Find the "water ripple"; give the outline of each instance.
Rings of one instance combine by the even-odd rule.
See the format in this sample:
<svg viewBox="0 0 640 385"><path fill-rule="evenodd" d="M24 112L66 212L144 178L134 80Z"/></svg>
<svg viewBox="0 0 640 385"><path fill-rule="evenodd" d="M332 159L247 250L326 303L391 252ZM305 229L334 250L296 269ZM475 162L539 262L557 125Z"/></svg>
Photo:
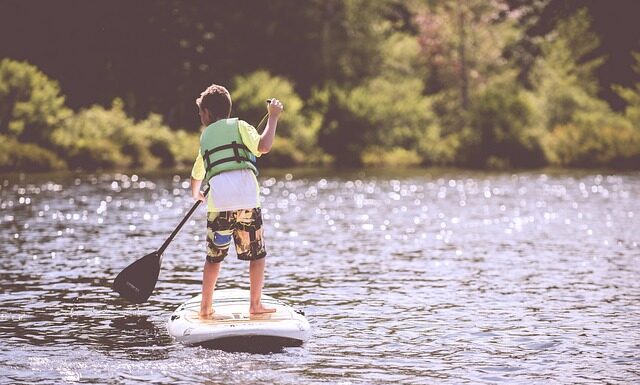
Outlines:
<svg viewBox="0 0 640 385"><path fill-rule="evenodd" d="M0 383L145 383L306 384L543 383L626 384L640 381L640 280L640 210L638 205L640 174L547 173L491 174L464 171L324 173L310 169L260 178L268 254L266 292L305 310L315 334L305 346L270 355L230 353L176 345L166 332L166 318L178 304L199 291L204 249L204 211L200 208L166 252L157 290L146 305L132 306L116 297L109 288L113 277L134 260L159 247L191 205L188 180L176 175L128 175L124 174L23 176L0 179L0 276L3 286L0 295L0 368L5 375ZM248 287L247 265L229 256L219 281L220 288Z"/></svg>

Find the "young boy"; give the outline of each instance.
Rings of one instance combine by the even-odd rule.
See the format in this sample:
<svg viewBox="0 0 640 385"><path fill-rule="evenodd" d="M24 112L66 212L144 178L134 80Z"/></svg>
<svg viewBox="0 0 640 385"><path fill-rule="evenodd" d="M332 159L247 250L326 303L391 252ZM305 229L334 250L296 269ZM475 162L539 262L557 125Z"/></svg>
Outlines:
<svg viewBox="0 0 640 385"><path fill-rule="evenodd" d="M196 101L199 111L201 122L205 127L200 140L200 150L192 170L191 187L193 198L204 202L206 198L200 190L203 179L210 187L208 202L207 227L207 256L204 266L200 315L201 319L211 317L213 313L212 303L213 293L220 269L220 263L226 257L232 238L235 244L238 259L250 261L249 271L250 279L250 314L273 313L275 309L265 307L261 302L266 253L263 236L262 220L259 199L259 187L256 176L255 158L271 150L279 117L283 109L282 103L276 99L271 99L267 107L269 116L265 130L261 135L249 124L236 118L229 119L232 104L230 95L226 88L214 84L207 88Z"/></svg>

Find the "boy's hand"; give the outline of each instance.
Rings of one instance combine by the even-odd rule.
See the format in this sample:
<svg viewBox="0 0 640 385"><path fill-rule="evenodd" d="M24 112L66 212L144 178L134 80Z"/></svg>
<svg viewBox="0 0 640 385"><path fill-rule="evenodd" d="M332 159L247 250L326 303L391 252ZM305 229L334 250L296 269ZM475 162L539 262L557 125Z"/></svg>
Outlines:
<svg viewBox="0 0 640 385"><path fill-rule="evenodd" d="M277 99L274 98L270 99L267 106L269 117L272 118L278 119L280 115L283 110L283 104Z"/></svg>
<svg viewBox="0 0 640 385"><path fill-rule="evenodd" d="M202 192L201 191L197 191L197 193L193 194L192 193L194 200L204 202L206 202L206 198Z"/></svg>
<svg viewBox="0 0 640 385"><path fill-rule="evenodd" d="M192 177L191 180L191 184L190 182L191 188L192 196L194 200L199 201L206 202L206 199L204 195L201 191L200 189L202 184L202 180L197 180Z"/></svg>

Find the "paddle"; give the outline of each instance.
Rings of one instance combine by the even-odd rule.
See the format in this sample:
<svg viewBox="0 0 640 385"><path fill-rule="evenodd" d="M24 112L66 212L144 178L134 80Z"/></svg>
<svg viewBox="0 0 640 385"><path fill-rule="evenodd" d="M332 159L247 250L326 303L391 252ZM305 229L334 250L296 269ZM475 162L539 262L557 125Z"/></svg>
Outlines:
<svg viewBox="0 0 640 385"><path fill-rule="evenodd" d="M113 282L112 288L124 298L133 303L139 304L147 301L155 287L158 279L161 265L162 254L197 208L201 202L199 199L191 208L169 237L159 249L139 259L120 272ZM203 193L206 196L209 190L208 186Z"/></svg>

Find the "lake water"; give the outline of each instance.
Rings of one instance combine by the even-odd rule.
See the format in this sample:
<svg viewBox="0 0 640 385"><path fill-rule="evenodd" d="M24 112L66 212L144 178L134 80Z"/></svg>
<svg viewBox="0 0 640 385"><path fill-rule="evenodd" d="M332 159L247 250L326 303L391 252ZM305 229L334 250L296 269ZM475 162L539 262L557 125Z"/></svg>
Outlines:
<svg viewBox="0 0 640 385"><path fill-rule="evenodd" d="M304 346L270 354L233 353L179 345L166 333L167 318L180 303L199 292L204 251L205 213L201 207L166 251L158 287L146 305L127 305L109 289L113 278L131 262L158 248L193 203L188 189L188 174L137 174L51 175L0 177L0 383L208 384L640 384L640 173L538 171L515 173L485 173L455 170L431 170L396 172L347 172L294 170L260 175L268 255L265 293L305 310L314 335ZM223 267L218 288L248 288L248 264L237 260L232 250Z"/></svg>

